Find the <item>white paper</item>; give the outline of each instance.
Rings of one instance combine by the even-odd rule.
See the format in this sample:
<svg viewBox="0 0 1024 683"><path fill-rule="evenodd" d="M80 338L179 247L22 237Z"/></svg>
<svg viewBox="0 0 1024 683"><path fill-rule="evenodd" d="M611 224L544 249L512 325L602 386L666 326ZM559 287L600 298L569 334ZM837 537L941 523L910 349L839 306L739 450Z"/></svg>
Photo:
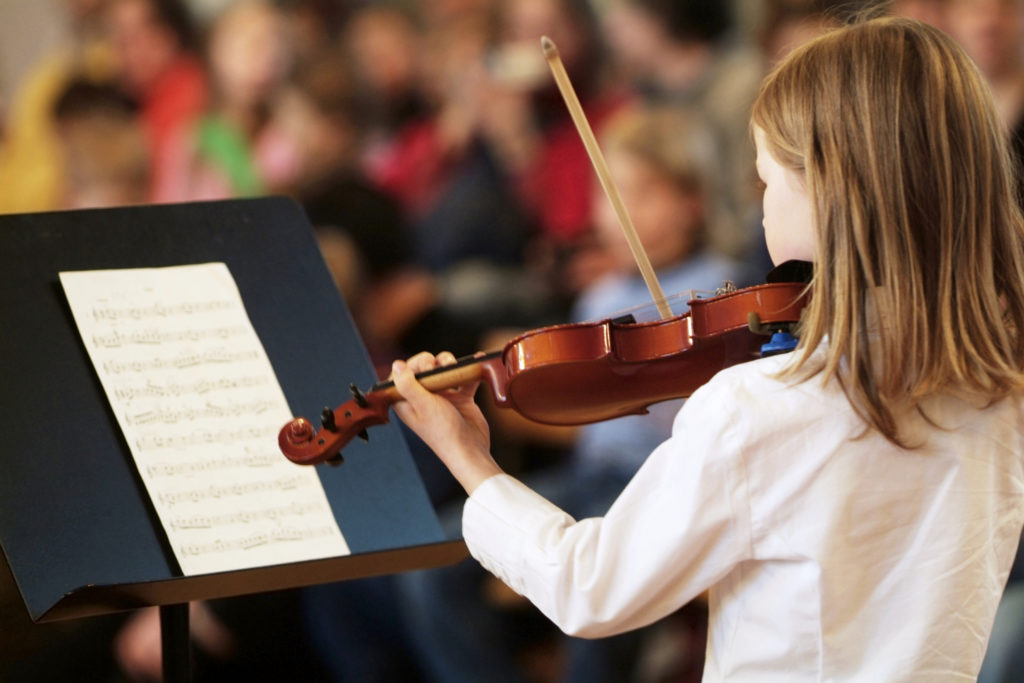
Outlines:
<svg viewBox="0 0 1024 683"><path fill-rule="evenodd" d="M290 462L279 451L276 435L292 416L268 358L250 322L234 280L223 262L165 268L62 272L59 276L81 336L184 575L225 571L349 554L348 548L334 517L316 471Z"/></svg>

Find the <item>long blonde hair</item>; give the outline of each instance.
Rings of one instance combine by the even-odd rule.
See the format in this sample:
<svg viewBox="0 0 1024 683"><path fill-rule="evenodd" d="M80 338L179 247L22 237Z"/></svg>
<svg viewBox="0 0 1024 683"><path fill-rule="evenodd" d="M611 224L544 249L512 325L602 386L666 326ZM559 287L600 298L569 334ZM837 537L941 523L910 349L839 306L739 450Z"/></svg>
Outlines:
<svg viewBox="0 0 1024 683"><path fill-rule="evenodd" d="M896 415L933 393L949 390L965 391L996 400L1024 387L1024 230L1005 133L996 115L989 90L979 71L955 42L936 28L910 19L889 17L870 20L836 29L792 52L767 78L752 110L752 124L763 129L770 152L780 163L803 174L813 205L817 240L811 301L803 319L799 354L789 375L806 379L818 373L839 380L854 407L888 439L903 446ZM822 364L808 362L823 339L829 348Z"/></svg>

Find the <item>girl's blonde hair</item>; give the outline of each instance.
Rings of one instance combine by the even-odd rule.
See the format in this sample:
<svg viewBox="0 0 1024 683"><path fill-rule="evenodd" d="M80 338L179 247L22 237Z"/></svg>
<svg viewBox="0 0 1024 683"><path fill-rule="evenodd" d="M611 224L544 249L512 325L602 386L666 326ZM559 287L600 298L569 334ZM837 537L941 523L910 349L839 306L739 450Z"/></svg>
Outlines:
<svg viewBox="0 0 1024 683"><path fill-rule="evenodd" d="M813 207L817 239L811 300L801 326L801 349L789 376L805 379L819 373L839 381L854 407L889 440L904 446L895 416L941 390L965 391L996 400L1024 387L1024 231L1005 132L997 118L986 82L962 49L938 29L910 19L889 17L870 20L836 29L792 52L767 78L752 110L752 124L762 129L771 155L780 163L803 174ZM829 349L822 364L811 363L812 351L825 339Z"/></svg>

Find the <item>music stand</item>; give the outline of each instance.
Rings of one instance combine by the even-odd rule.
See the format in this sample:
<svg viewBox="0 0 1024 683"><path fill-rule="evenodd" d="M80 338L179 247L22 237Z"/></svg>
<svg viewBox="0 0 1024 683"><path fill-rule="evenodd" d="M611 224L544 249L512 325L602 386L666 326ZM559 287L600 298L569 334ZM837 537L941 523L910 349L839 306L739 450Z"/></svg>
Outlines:
<svg viewBox="0 0 1024 683"><path fill-rule="evenodd" d="M350 444L342 467L318 469L327 497L352 554L326 559L183 577L74 323L58 279L59 271L171 266L216 261L227 263L290 406L299 415L318 415L322 406L342 403L349 382L365 387L378 381L348 311L322 259L310 223L297 203L283 198L253 199L0 216L0 391L5 399L0 415L0 464L0 542L31 618L40 623L160 605L166 681L189 679L188 603L449 564L466 557L464 542L445 538L403 437L394 423L373 430L370 442Z"/></svg>

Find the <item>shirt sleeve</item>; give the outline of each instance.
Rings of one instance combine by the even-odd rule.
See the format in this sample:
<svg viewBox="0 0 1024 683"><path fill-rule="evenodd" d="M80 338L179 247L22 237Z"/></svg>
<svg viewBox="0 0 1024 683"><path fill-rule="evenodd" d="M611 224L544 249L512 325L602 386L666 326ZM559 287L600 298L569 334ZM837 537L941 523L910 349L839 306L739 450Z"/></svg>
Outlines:
<svg viewBox="0 0 1024 683"><path fill-rule="evenodd" d="M750 513L738 426L739 409L706 385L686 403L674 422L672 437L656 449L604 517L577 521L509 475L494 476L480 485L467 502L463 516L463 534L471 553L483 566L525 596L565 632L584 637L601 637L637 628L668 615L724 577L737 563L751 556Z"/></svg>

